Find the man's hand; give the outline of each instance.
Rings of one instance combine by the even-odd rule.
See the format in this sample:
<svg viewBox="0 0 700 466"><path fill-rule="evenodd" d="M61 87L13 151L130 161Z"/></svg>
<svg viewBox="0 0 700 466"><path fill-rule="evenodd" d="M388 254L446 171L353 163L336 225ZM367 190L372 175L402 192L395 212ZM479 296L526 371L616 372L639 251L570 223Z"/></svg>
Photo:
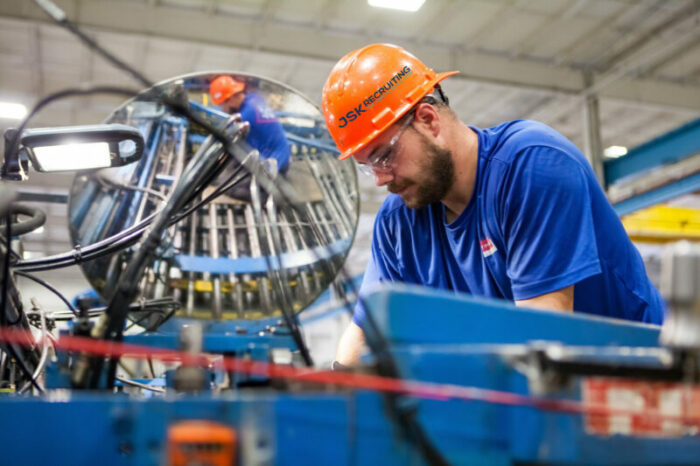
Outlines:
<svg viewBox="0 0 700 466"><path fill-rule="evenodd" d="M337 362L345 366L354 366L359 362L360 356L365 344L365 339L363 331L358 325L351 321L341 337L338 347L336 357Z"/></svg>
<svg viewBox="0 0 700 466"><path fill-rule="evenodd" d="M516 306L527 307L546 310L564 311L573 312L574 292L574 285L549 293L528 299L515 301Z"/></svg>
<svg viewBox="0 0 700 466"><path fill-rule="evenodd" d="M272 179L276 179L278 175L278 161L273 158L262 159L261 162L263 167L267 173Z"/></svg>

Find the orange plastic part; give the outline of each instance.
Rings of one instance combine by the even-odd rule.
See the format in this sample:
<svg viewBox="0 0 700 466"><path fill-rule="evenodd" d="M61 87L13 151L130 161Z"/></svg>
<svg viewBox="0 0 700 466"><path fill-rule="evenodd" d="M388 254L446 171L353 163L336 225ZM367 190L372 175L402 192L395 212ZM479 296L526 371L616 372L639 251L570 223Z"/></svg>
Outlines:
<svg viewBox="0 0 700 466"><path fill-rule="evenodd" d="M199 465L222 466L228 466L235 465L237 435L235 430L228 426L209 421L199 420L186 420L171 426L168 430L168 465L173 466Z"/></svg>
<svg viewBox="0 0 700 466"><path fill-rule="evenodd" d="M411 109L419 100L432 91L435 84L458 72L437 73L403 48L390 44L372 44L356 50L341 58L332 70L324 86L322 97L322 107L327 127L341 153L338 159L343 160L353 155L368 144Z"/></svg>

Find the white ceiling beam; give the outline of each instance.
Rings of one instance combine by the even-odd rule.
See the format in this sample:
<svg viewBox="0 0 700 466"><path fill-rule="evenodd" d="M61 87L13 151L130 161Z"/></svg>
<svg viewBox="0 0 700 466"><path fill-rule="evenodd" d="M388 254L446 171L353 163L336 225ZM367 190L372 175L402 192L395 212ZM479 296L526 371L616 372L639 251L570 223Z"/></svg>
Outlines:
<svg viewBox="0 0 700 466"><path fill-rule="evenodd" d="M206 4L204 8L204 10L206 15L210 16L216 13L218 9L219 1L217 0L209 0Z"/></svg>
<svg viewBox="0 0 700 466"><path fill-rule="evenodd" d="M645 40L645 48L635 48L635 52L618 61L608 72L596 76L593 85L585 90L586 95L596 93L623 77L641 75L648 69L680 49L684 49L700 37L700 28L696 27L700 20L700 11L686 18L678 24L670 30L666 30L656 36L653 41Z"/></svg>
<svg viewBox="0 0 700 466"><path fill-rule="evenodd" d="M135 58L133 63L131 64L133 67L141 72L145 68L150 47L151 38L147 36L143 36L138 39L135 43L134 50L135 50L134 55Z"/></svg>
<svg viewBox="0 0 700 466"><path fill-rule="evenodd" d="M190 49L188 58L187 63L187 68L186 72L194 71L198 71L199 65L202 55L202 47L197 44L193 44Z"/></svg>
<svg viewBox="0 0 700 466"><path fill-rule="evenodd" d="M285 69L283 73L280 74L279 81L286 84L291 84L292 79L301 66L301 62L298 60L290 60Z"/></svg>
<svg viewBox="0 0 700 466"><path fill-rule="evenodd" d="M202 13L162 6L155 8L129 2L95 1L82 5L83 28L135 35L146 35L202 44L219 45L245 49L250 49L250 36L259 23L255 20L229 15L208 16ZM430 57L430 65L438 70L462 69L461 79L499 83L504 85L564 94L578 94L585 89L580 71L569 67L559 67L541 63L532 60L449 49L443 45L421 44L410 50L418 56ZM316 59L333 64L340 57L360 44L356 35L349 31L323 30L321 34L313 27L314 21L299 24L273 17L270 22L275 28L268 28L268 34L261 36L257 52L263 52ZM647 80L628 80L625 87L611 86L602 93L607 96L655 104L700 110L699 91L697 87ZM36 8L28 9L25 2L0 2L0 16L46 21L45 15ZM655 93L634 93L628 89L641 88L659 91ZM58 0L58 4L70 6L70 2Z"/></svg>
<svg viewBox="0 0 700 466"><path fill-rule="evenodd" d="M643 28L641 27L626 35L611 45L610 49L605 51L598 59L596 65L597 69L608 70L634 55L649 44L657 40L659 35L667 34L678 26L679 24L687 22L688 17L693 17L697 15L697 6L693 4L687 4L683 7L675 11L672 10L673 7L684 4L681 2L662 2L656 8L661 12L657 14L663 18L650 28Z"/></svg>
<svg viewBox="0 0 700 466"><path fill-rule="evenodd" d="M82 56L80 66L80 78L81 82L85 83L89 83L93 82L94 78L94 55L92 51L88 48L84 48L81 53Z"/></svg>
<svg viewBox="0 0 700 466"><path fill-rule="evenodd" d="M667 55L666 57L658 61L652 66L648 67L643 73L644 77L650 77L667 65L684 55L700 44L700 37L695 37L689 41L687 45L683 47L678 47L676 51ZM695 65L700 67L700 62ZM692 75L692 71L688 74Z"/></svg>
<svg viewBox="0 0 700 466"><path fill-rule="evenodd" d="M557 96L551 95L546 95L544 96L540 96L537 100L530 104L522 107L519 112L522 118L529 118L539 109L543 109L555 100Z"/></svg>
<svg viewBox="0 0 700 466"><path fill-rule="evenodd" d="M255 21L255 27L252 28L251 33L251 48L256 51L260 49L261 43L261 39L266 33L267 28L274 15L277 5L277 0L266 0L264 4L262 5L259 16Z"/></svg>
<svg viewBox="0 0 700 466"><path fill-rule="evenodd" d="M589 0L578 0L569 4L564 4L563 7L550 16L544 16L540 26L527 36L521 39L516 47L511 50L511 56L518 56L523 54L532 48L533 44L549 32L548 25L558 21L567 21L583 8Z"/></svg>
<svg viewBox="0 0 700 466"><path fill-rule="evenodd" d="M475 32L470 32L464 36L460 42L467 45L462 48L464 52L478 50L482 38L488 33L492 32L495 26L502 22L504 18L511 12L514 7L514 0L506 0L503 4L500 9L493 13L489 19Z"/></svg>
<svg viewBox="0 0 700 466"><path fill-rule="evenodd" d="M479 121L483 122L487 122L491 121L495 118L497 118L512 99L517 99L522 91L515 89L511 89L510 91L502 93L496 100L491 102L488 107L479 112L477 116Z"/></svg>
<svg viewBox="0 0 700 466"><path fill-rule="evenodd" d="M472 82L466 82L462 84L462 91L456 94L447 94L450 101L450 106L454 108L460 108L461 104L467 97L471 96L474 91L478 89L479 84Z"/></svg>
<svg viewBox="0 0 700 466"><path fill-rule="evenodd" d="M568 6L564 10L559 17L560 20L568 21L576 17L579 13L582 10L586 7L590 0L576 0Z"/></svg>
<svg viewBox="0 0 700 466"><path fill-rule="evenodd" d="M340 5L340 0L326 0L325 2L319 10L313 22L314 28L318 31L325 29L327 25L330 18L334 17Z"/></svg>
<svg viewBox="0 0 700 466"><path fill-rule="evenodd" d="M31 36L32 64L33 72L32 70L33 88L35 96L40 97L44 95L45 87L43 72L43 64L41 48L41 25L37 24L32 28Z"/></svg>
<svg viewBox="0 0 700 466"><path fill-rule="evenodd" d="M558 53L554 60L557 65L562 66L569 66L573 64L573 58L574 52L586 42L598 36L604 31L608 29L612 29L617 22L630 15L635 14L645 6L640 2L636 2L626 8L623 6L617 11L610 16L600 22L594 23L592 27L580 34L579 38L570 44Z"/></svg>
<svg viewBox="0 0 700 466"><path fill-rule="evenodd" d="M428 42L430 38L434 37L435 31L442 27L454 12L456 0L444 0L443 3L432 16L424 21L422 26L413 34L419 44Z"/></svg>
<svg viewBox="0 0 700 466"><path fill-rule="evenodd" d="M95 59L93 51L86 47L81 50L80 55L82 56L80 60L80 67L79 78L81 83L92 83L94 80L94 65ZM77 100L80 110L85 110L91 106L92 96L85 96ZM90 34L91 39L95 40L94 34Z"/></svg>
<svg viewBox="0 0 700 466"><path fill-rule="evenodd" d="M261 9L259 24L260 28L265 28L273 17L277 9L278 5L278 0L266 0Z"/></svg>

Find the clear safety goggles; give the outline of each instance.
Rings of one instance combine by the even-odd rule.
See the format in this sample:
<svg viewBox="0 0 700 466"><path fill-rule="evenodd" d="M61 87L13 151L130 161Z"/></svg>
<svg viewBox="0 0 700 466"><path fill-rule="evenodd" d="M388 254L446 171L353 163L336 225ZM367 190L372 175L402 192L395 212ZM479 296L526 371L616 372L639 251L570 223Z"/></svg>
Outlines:
<svg viewBox="0 0 700 466"><path fill-rule="evenodd" d="M395 157L396 144L402 135L411 124L413 122L414 112L410 112L402 123L400 128L387 144L376 148L370 155L365 163L358 163L359 171L366 175L371 176L388 173L392 170Z"/></svg>
<svg viewBox="0 0 700 466"><path fill-rule="evenodd" d="M406 129L410 126L414 119L416 106L405 117L401 125L399 130L386 145L376 148L368 158L365 163L358 163L359 172L372 177L378 174L385 174L390 172L394 166L396 144ZM449 105L449 101L441 89L440 85L436 85L431 93L422 98L419 103L435 104L439 101Z"/></svg>

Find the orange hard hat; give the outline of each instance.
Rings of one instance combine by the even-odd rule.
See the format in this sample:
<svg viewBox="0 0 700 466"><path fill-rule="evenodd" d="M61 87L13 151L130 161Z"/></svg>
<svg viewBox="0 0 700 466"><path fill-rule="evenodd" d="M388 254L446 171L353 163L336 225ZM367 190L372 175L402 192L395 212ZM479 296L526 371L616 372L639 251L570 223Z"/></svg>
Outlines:
<svg viewBox="0 0 700 466"><path fill-rule="evenodd" d="M243 91L245 86L244 83L234 80L231 76L225 75L221 75L214 79L210 84L210 94L215 105L218 105L225 101L233 95Z"/></svg>
<svg viewBox="0 0 700 466"><path fill-rule="evenodd" d="M322 107L327 127L340 152L339 160L348 158L364 147L405 114L426 95L431 92L436 84L457 72L437 73L401 47L390 44L372 44L354 51L341 58L332 70L324 86L322 97Z"/></svg>

